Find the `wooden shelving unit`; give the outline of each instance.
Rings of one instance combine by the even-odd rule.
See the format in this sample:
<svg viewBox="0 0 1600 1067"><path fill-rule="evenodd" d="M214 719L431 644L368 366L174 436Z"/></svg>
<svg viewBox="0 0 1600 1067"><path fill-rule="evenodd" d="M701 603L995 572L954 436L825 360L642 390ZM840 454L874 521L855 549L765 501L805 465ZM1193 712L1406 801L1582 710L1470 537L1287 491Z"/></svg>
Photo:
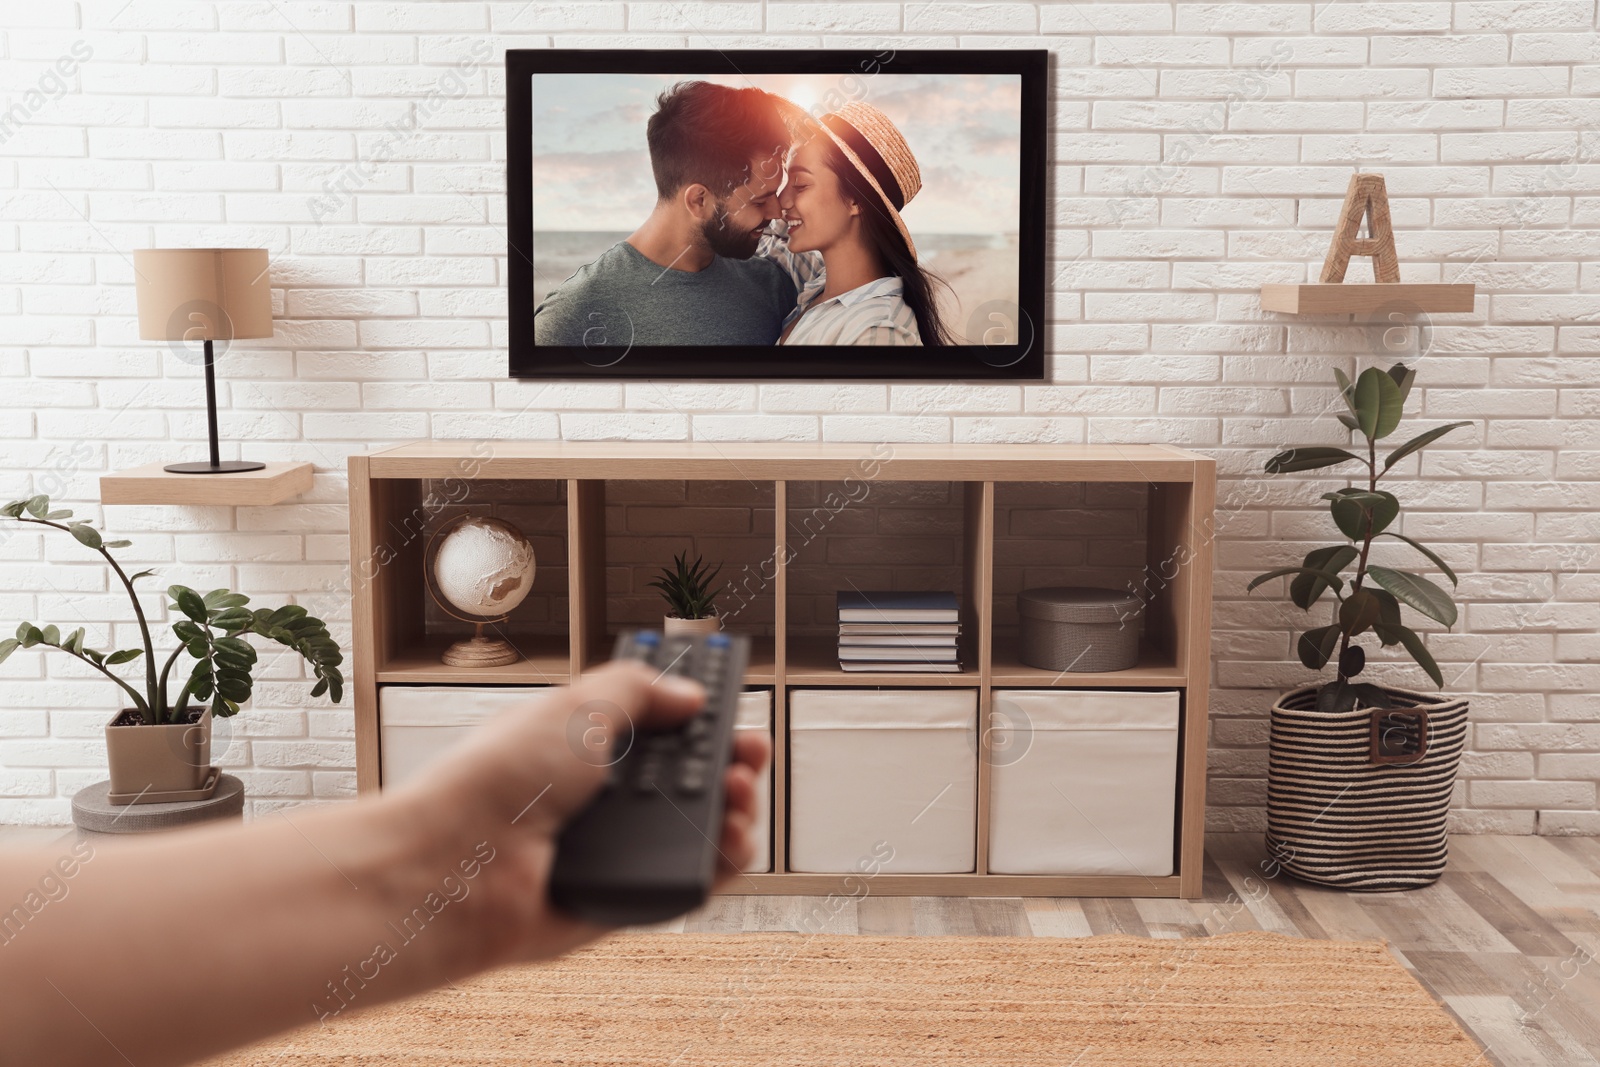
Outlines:
<svg viewBox="0 0 1600 1067"><path fill-rule="evenodd" d="M269 463L263 470L225 474L178 474L165 471L161 462L104 475L100 478L101 502L105 504L263 506L275 504L310 490L313 483L313 466L309 463Z"/></svg>
<svg viewBox="0 0 1600 1067"><path fill-rule="evenodd" d="M1215 463L1204 456L1166 445L870 445L795 443L498 442L486 450L470 442L426 442L353 457L349 460L354 611L353 685L358 788L365 793L380 788L378 689L384 684L564 684L605 660L617 626L607 621L606 481L663 479L770 483L775 514L769 594L775 602L774 634L758 638L746 684L774 691L774 872L744 876L739 892L800 894L849 893L845 875L789 872L786 863L786 691L796 687L960 687L978 690L980 723L986 720L994 687L1075 688L1158 687L1181 690L1175 873L1167 878L987 874L989 760L978 759L976 870L967 874L881 874L872 880L874 894L1198 897L1202 875ZM962 673L855 673L838 670L833 640L791 623L791 579L809 566L801 541L803 484L850 480L948 483L959 516ZM1146 582L1145 644L1137 667L1113 673L1058 673L1025 666L1016 659L1014 635L995 625L996 484L1011 483L1124 483L1143 487L1144 572L1157 578ZM427 632L422 576L423 522L433 481L464 479L563 481L565 522L566 633L516 639L529 659L506 667L467 671L437 662L445 637Z"/></svg>

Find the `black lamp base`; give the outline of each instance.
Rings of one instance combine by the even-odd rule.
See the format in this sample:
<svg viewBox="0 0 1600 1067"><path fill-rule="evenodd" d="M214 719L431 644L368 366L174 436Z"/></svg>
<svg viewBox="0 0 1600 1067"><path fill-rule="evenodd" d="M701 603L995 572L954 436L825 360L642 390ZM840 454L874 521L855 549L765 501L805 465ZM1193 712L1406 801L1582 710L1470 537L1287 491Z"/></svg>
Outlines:
<svg viewBox="0 0 1600 1067"><path fill-rule="evenodd" d="M164 470L171 473L188 474L220 474L245 472L265 469L266 464L252 461L223 461L218 463L206 462L198 462L178 463L165 466Z"/></svg>

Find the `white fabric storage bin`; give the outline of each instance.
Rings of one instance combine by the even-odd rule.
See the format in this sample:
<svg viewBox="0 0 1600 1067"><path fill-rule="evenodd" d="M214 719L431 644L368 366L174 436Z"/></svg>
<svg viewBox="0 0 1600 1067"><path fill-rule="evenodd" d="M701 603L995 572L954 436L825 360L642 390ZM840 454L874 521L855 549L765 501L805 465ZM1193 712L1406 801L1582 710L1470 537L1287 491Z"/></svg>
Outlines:
<svg viewBox="0 0 1600 1067"><path fill-rule="evenodd" d="M877 863L888 873L961 873L975 870L976 808L976 689L863 689L831 688L791 690L789 701L789 869L796 872L855 873L862 862Z"/></svg>
<svg viewBox="0 0 1600 1067"><path fill-rule="evenodd" d="M407 780L463 739L474 726L508 708L524 705L547 687L380 686L378 704L381 786L388 789Z"/></svg>
<svg viewBox="0 0 1600 1067"><path fill-rule="evenodd" d="M1177 691L1049 689L1045 690L994 690L990 716L991 778L988 871L998 874L1040 874L1169 876L1174 872L1179 696Z"/></svg>
<svg viewBox="0 0 1600 1067"><path fill-rule="evenodd" d="M756 809L751 835L754 848L752 862L743 869L750 873L769 872L772 867L772 793L771 758L769 757L756 781ZM771 752L772 725L772 690L749 690L740 694L735 727L736 735L755 735L764 737Z"/></svg>

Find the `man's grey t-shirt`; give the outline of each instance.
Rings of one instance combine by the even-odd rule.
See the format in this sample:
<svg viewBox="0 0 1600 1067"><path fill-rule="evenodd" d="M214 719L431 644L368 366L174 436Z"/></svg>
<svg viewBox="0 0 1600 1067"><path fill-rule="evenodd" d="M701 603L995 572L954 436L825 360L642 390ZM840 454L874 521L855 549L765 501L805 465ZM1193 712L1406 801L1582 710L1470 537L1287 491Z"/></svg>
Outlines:
<svg viewBox="0 0 1600 1067"><path fill-rule="evenodd" d="M739 260L716 256L708 267L696 272L665 268L648 259L626 241L619 242L575 273L535 308L534 339L537 345L600 346L653 345L774 345L785 318L795 306L798 292L786 272L764 257Z"/></svg>

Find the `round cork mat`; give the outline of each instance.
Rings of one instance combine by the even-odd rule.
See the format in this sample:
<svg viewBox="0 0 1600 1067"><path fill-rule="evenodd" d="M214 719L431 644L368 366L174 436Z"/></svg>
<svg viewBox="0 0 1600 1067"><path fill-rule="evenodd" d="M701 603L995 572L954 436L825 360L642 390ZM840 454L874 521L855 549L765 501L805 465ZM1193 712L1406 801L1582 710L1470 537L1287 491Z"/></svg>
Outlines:
<svg viewBox="0 0 1600 1067"><path fill-rule="evenodd" d="M244 799L243 784L237 777L222 773L212 796L203 800L121 805L110 803L110 780L94 783L80 790L72 800L73 820L80 832L100 834L133 834L160 831L219 819L242 818Z"/></svg>
<svg viewBox="0 0 1600 1067"><path fill-rule="evenodd" d="M348 987L348 1003L330 992L320 1021L211 1061L203 1067L297 1067L365 1063L397 1067L478 1067L482 1065L602 1065L704 1067L771 1065L906 1067L1162 1067L1166 1065L1320 1067L1484 1067L1479 1048L1379 942L1322 941L1251 932L1181 940L1108 935L1087 938L885 937L778 933L729 935L619 935L548 965L506 967L405 1001L363 1009L360 988Z"/></svg>

